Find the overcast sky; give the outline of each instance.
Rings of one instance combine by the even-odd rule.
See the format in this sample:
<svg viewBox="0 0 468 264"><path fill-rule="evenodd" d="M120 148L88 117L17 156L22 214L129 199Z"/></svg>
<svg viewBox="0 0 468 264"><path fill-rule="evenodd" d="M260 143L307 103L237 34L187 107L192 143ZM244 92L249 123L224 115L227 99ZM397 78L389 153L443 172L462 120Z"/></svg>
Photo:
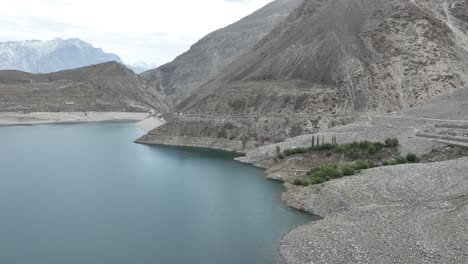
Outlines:
<svg viewBox="0 0 468 264"><path fill-rule="evenodd" d="M185 51L199 39L210 32L230 24L260 8L273 0L99 0L0 0L0 41L23 40L37 39L42 40L48 40L56 38L79 38L105 50L117 54L127 63L142 61L158 65L170 61L176 56Z"/></svg>

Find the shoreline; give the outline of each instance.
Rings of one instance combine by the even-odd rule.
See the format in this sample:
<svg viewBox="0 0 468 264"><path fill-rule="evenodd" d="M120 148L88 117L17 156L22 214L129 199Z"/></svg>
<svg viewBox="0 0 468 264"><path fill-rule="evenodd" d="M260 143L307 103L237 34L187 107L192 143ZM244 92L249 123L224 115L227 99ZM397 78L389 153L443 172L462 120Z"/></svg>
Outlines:
<svg viewBox="0 0 468 264"><path fill-rule="evenodd" d="M370 169L356 176L335 180L324 185L308 187L291 186L282 175L271 175L269 160L275 152L274 145L280 145L282 149L299 145L310 140L309 135L290 139L281 143L243 151L243 156L234 158L236 161L263 169L266 179L282 182L281 202L287 207L318 218L305 224L293 227L282 238L278 249L280 257L288 263L300 264L305 263L345 263L366 260L362 263L374 263L381 258L390 261L395 257L410 260L423 258L427 252L434 252L428 263L434 263L431 258L443 263L458 263L450 260L461 257L454 248L443 246L442 241L449 238L459 243L468 242L468 227L458 225L446 230L447 221L458 222L460 217L466 216L468 204L463 201L468 189L466 170L467 157L425 164L410 164ZM240 154L229 148L229 144L220 144L207 138L198 141L193 138L175 138L163 144L159 142L147 142L136 140L136 143L151 145L165 145L195 148L200 144L205 149L215 149ZM416 132L412 127L399 130L404 146L402 150L411 150L417 152L426 152L428 146L434 146L434 141L413 137ZM22 117L36 117L39 113L23 114L12 113L4 114L0 113L0 125L5 124L4 116L19 118L15 124L33 124L56 123L66 123L70 119L21 120ZM361 127L355 124L324 131L320 134L331 133L342 136L341 141L351 138L368 138L371 132L361 135L350 133L350 128ZM122 113L99 113L102 118L78 118L69 123L119 121L130 118L123 118ZM393 127L384 129L384 134L379 124L379 138L395 132ZM148 114L136 113L133 120L140 123L148 118ZM145 122L161 125L165 122L153 117L149 117L155 120ZM329 247L337 248L340 254L327 254ZM424 248L411 248L419 241L424 244ZM390 244L382 243L382 233ZM145 119L135 120L138 115L145 115ZM368 123L365 123L367 130L371 130ZM428 123L423 122L420 127ZM440 178L442 174L447 176Z"/></svg>
<svg viewBox="0 0 468 264"><path fill-rule="evenodd" d="M450 240L463 245L468 239L468 226L461 225L460 218L468 217L468 204L465 199L468 192L467 157L421 164L409 164L369 169L358 175L335 180L326 184L308 187L298 187L287 182L288 176L295 174L290 170L278 171L272 160L276 152L275 146L285 149L310 144L310 134L289 139L284 142L243 150L245 156L235 158L236 161L263 169L267 179L283 182L281 200L288 207L313 216L321 218L293 228L282 238L279 248L279 255L289 264L316 263L377 263L382 259L389 263L399 259L406 263L422 263L415 260L424 259L429 263L464 263L468 256L460 255L455 247L448 247L442 242ZM429 153L435 148L446 145L416 135L420 131L429 130L431 134L437 135L447 122L453 122L449 118L435 121L417 118L382 118L366 119L346 125L323 130L319 134L326 137L337 136L339 141L348 143L354 140L372 140L379 141L397 135L401 143L400 152L422 155ZM232 144L209 138L182 137L164 138L156 136L156 140L140 140L142 144L158 144L186 146L190 147L201 145L207 148L232 151ZM335 248L337 252L330 252L329 248ZM456 225L446 225L452 222Z"/></svg>
<svg viewBox="0 0 468 264"><path fill-rule="evenodd" d="M153 129L164 124L165 122L153 116L151 116L147 113L139 112L33 112L29 113L7 112L0 112L0 126L21 126L30 125L53 124L73 124L86 123L109 122L122 122L135 123L137 127L145 133L147 133Z"/></svg>
<svg viewBox="0 0 468 264"><path fill-rule="evenodd" d="M0 115L0 125L26 125L49 124L85 123L98 122L111 122L116 121L120 122L124 121L137 122L141 121L148 117L147 113L117 112L33 112L29 113L7 112L2 112Z"/></svg>

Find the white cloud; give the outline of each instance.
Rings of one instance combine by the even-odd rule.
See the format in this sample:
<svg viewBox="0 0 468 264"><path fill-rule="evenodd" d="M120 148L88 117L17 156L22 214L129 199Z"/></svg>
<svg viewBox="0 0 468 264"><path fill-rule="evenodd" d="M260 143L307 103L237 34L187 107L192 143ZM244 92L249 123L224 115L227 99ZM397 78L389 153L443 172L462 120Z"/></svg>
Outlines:
<svg viewBox="0 0 468 264"><path fill-rule="evenodd" d="M79 0L0 0L0 41L13 40L67 38L77 37L89 42L96 46L101 47L106 51L119 54L125 62L145 61L150 63L159 64L172 60L176 56L190 47L194 42L210 32L234 22L260 8L272 0L162 0Z"/></svg>

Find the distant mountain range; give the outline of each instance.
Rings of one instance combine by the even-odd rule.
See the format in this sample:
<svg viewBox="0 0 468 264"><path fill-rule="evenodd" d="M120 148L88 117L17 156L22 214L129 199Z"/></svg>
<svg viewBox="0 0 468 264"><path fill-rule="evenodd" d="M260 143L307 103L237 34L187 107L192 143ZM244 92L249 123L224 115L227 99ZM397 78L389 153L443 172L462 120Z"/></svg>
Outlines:
<svg viewBox="0 0 468 264"><path fill-rule="evenodd" d="M123 63L121 59L118 55L104 52L101 48L93 47L91 44L76 38L70 39L61 39L57 38L49 41L32 40L24 41L16 41L0 42L0 70L18 70L33 73L47 73L76 68L112 61ZM140 73L154 67L144 63L138 63L134 65L126 65L136 73Z"/></svg>

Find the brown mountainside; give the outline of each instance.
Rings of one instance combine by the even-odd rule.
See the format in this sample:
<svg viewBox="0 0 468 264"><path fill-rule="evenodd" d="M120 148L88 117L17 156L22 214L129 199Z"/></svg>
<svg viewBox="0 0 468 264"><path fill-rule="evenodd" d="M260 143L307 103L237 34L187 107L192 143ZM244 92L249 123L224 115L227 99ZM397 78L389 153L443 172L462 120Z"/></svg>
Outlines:
<svg viewBox="0 0 468 264"><path fill-rule="evenodd" d="M174 104L187 97L190 93L218 75L225 67L250 50L265 36L270 33L272 29L285 19L303 0L276 0L250 15L235 23L212 33L203 38L191 47L190 50L176 58L174 61L153 70L148 71L142 74L142 77L150 81L159 90L163 91Z"/></svg>
<svg viewBox="0 0 468 264"><path fill-rule="evenodd" d="M306 0L289 16L287 20L276 28L249 52L226 68L215 79L194 92L176 108L184 116L175 118L172 122L144 137L143 141L156 143L169 139L174 144L187 144L234 149L239 149L281 140L338 124L349 122L362 115L387 112L409 107L428 101L435 95L446 94L466 85L468 78L467 20L466 16L467 0L399 1L369 0Z"/></svg>
<svg viewBox="0 0 468 264"><path fill-rule="evenodd" d="M33 74L17 71L0 71L0 111L119 111L147 111L154 108L159 111L165 111L167 108L164 97L148 86L146 81L124 66L115 62L110 62L71 70L67 70L48 74Z"/></svg>

